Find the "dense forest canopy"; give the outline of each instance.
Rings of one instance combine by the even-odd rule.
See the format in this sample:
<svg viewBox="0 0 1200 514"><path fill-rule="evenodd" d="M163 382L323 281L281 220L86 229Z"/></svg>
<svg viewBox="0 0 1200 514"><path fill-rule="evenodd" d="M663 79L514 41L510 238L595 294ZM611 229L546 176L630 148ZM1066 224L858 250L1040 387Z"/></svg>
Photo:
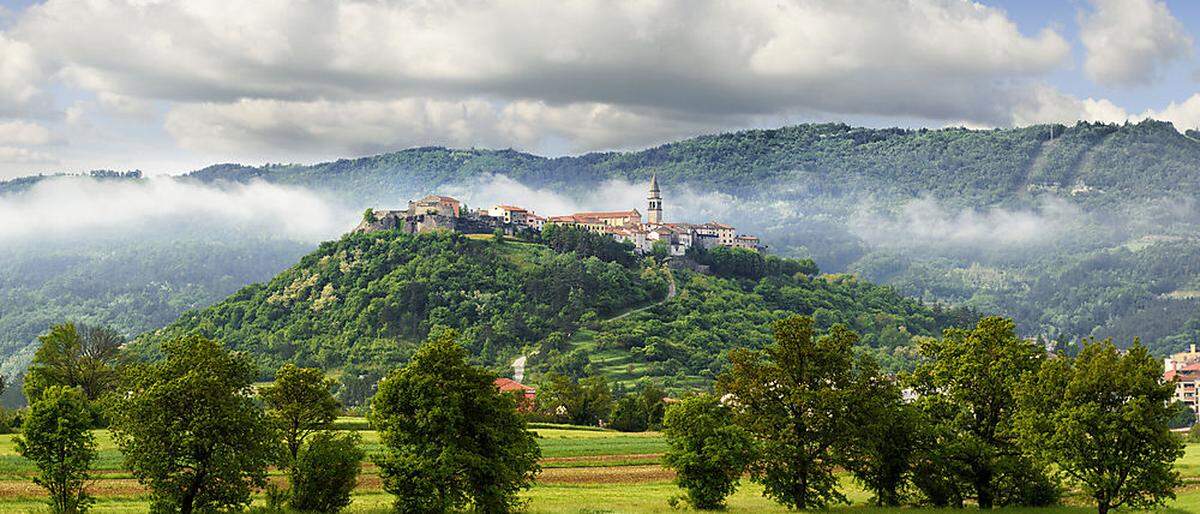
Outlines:
<svg viewBox="0 0 1200 514"><path fill-rule="evenodd" d="M863 346L891 357L897 348L908 348L912 337L937 335L944 328L974 321L973 313L928 306L885 288L849 277L820 275L810 261L795 261L738 250L757 257L762 273L750 279L738 268L716 276L676 270L672 273L652 258L626 263L578 254L572 247L555 250L544 244L440 232L407 236L396 231L349 235L324 245L266 284L254 284L210 307L189 312L167 327L145 335L132 345L134 351L153 358L160 342L193 333L221 340L256 357L262 370L274 370L285 362L328 369L384 370L404 362L436 326L459 330L474 360L502 371L518 354L540 354L530 365L539 370L562 364L582 334L590 334L598 345L592 350L625 352L650 365L637 373L638 377L683 377L711 381L725 364L725 353L736 347L760 348L770 339L764 328L771 321L796 312L814 315L822 327L841 322L864 332ZM678 296L667 300L669 280L677 280Z"/></svg>

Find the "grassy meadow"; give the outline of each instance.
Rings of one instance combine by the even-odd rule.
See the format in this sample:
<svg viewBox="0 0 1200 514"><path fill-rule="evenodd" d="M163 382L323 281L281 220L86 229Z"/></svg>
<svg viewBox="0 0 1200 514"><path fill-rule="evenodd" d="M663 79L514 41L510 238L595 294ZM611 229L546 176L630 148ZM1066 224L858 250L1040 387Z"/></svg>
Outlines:
<svg viewBox="0 0 1200 514"><path fill-rule="evenodd" d="M680 493L671 482L672 474L658 464L666 443L661 435L653 432L629 434L609 431L538 424L535 429L543 452L543 472L537 485L526 494L529 513L605 514L671 512L667 499ZM96 431L100 454L95 464L96 479L89 489L99 498L92 511L98 513L140 513L148 510L145 493L127 470L122 469L120 455L107 431ZM29 480L35 469L16 453L12 435L0 435L0 513L43 512L42 491ZM1192 444L1178 466L1189 483L1163 513L1200 513L1200 444ZM367 462L353 503L347 513L383 513L388 511L392 498L381 490L377 469ZM743 481L741 489L730 499L728 512L782 513L788 510L762 497L760 486ZM881 513L895 511L941 512L937 509L879 509L866 506L869 495L847 477L843 486L853 505L834 507L832 511ZM368 452L380 450L378 434L366 429L362 419L344 418L337 425L346 429L357 429ZM1010 513L1084 513L1095 511L1085 505L1040 509L1004 509ZM276 472L272 480L283 480Z"/></svg>

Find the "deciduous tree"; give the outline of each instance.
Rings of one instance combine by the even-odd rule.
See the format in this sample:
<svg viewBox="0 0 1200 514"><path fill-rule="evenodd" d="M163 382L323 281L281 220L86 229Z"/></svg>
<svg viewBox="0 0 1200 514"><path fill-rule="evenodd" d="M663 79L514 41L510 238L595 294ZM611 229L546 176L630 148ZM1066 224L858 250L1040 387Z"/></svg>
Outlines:
<svg viewBox="0 0 1200 514"><path fill-rule="evenodd" d="M93 499L83 490L89 476L88 470L97 453L94 437L89 430L92 418L87 399L79 389L56 385L45 388L41 396L33 401L22 427L22 434L15 441L18 453L35 464L39 471L33 482L49 491L49 504L51 512L70 514L86 512Z"/></svg>
<svg viewBox="0 0 1200 514"><path fill-rule="evenodd" d="M974 493L980 508L989 509L995 504L1000 473L1006 459L1020 459L1021 455L1013 428L1013 418L1017 411L1016 388L1024 378L1038 369L1044 357L1043 349L1018 337L1012 320L996 317L981 319L974 329L947 329L941 339L926 338L919 341L919 352L924 359L908 379L918 397L915 403L934 426L936 456L928 460L942 463L938 467L944 470L960 470L966 475L961 477Z"/></svg>
<svg viewBox="0 0 1200 514"><path fill-rule="evenodd" d="M753 439L749 432L733 423L731 411L711 395L703 394L686 398L667 410L664 420L664 429L668 446L663 462L676 472L676 483L687 492L688 501L694 508L706 510L723 508L726 498L736 490L740 478L755 455Z"/></svg>
<svg viewBox="0 0 1200 514"><path fill-rule="evenodd" d="M1169 402L1173 395L1175 385L1161 381L1161 365L1138 341L1124 354L1109 340L1101 342L1087 342L1078 357L1049 359L1025 384L1019 397L1022 408L1017 425L1025 447L1056 463L1057 468L1095 500L1100 514L1116 508L1151 509L1174 497L1174 489L1182 483L1173 463L1183 455L1183 443L1168 427L1174 412Z"/></svg>
<svg viewBox="0 0 1200 514"><path fill-rule="evenodd" d="M116 330L105 327L94 327L72 323L63 323L52 327L49 332L39 337L40 345L32 361L24 383L24 393L31 403L40 397L43 390L54 385L60 385L80 388L89 401L93 401L112 390L121 377L117 364L121 345L126 341Z"/></svg>
<svg viewBox="0 0 1200 514"><path fill-rule="evenodd" d="M477 512L499 513L512 511L521 505L517 493L531 486L539 467L540 449L517 411L514 397L496 391L493 382L494 376L467 363L465 350L456 342L457 332L444 330L420 348L408 365L384 378L372 403L370 422L378 430L386 451L376 457L386 491L397 496L396 507L400 512L446 512L471 504Z"/></svg>
<svg viewBox="0 0 1200 514"><path fill-rule="evenodd" d="M289 363L284 365L277 371L274 382L259 392L267 408L267 413L276 423L283 436L291 462L295 460L306 438L313 433L327 429L337 416L341 405L331 392L337 383L327 378L319 368L301 368Z"/></svg>
<svg viewBox="0 0 1200 514"><path fill-rule="evenodd" d="M249 503L252 488L265 486L267 466L278 458L279 437L272 424L251 397L251 386L258 373L247 355L226 350L219 342L193 335L163 343L162 350L165 357L161 362L137 366L130 370L130 391L115 403L113 423L114 437L124 457L125 464L150 491L152 511L189 513L240 509Z"/></svg>
<svg viewBox="0 0 1200 514"><path fill-rule="evenodd" d="M824 507L834 502L843 502L847 499L839 490L835 468L838 464L837 451L848 446L856 430L856 409L868 402L878 377L874 364L854 356L852 349L858 336L839 324L822 336L816 336L812 317L794 316L773 323L774 343L761 352L739 349L730 353L731 369L719 378L718 391L730 395L737 423L754 434L761 447L760 457L750 466L751 478L764 485L766 495L791 508L806 509Z"/></svg>
<svg viewBox="0 0 1200 514"><path fill-rule="evenodd" d="M335 513L350 505L352 492L356 485L365 453L360 445L361 439L356 432L338 433L323 431L312 435L292 464L289 474L291 492L289 504L292 508L302 512Z"/></svg>

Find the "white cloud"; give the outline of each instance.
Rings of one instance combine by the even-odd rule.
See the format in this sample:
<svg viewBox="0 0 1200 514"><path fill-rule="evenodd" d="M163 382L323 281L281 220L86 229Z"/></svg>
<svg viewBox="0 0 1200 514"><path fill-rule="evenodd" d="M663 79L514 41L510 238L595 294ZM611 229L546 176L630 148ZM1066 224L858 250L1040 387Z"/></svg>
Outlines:
<svg viewBox="0 0 1200 514"><path fill-rule="evenodd" d="M278 0L233 4L217 1L177 2L51 0L27 9L12 32L32 44L63 80L120 106L155 100L177 103L166 124L184 147L209 152L281 152L299 146L323 155L411 143L536 147L541 141L561 139L574 150L636 146L699 132L748 126L765 117L820 114L962 120L989 125L1006 125L1026 83L1065 64L1070 47L1053 29L1025 36L1001 10L966 1L817 2L812 0L745 2L706 0L535 2L408 2L366 1L297 3ZM329 128L301 126L307 122L328 123Z"/></svg>
<svg viewBox="0 0 1200 514"><path fill-rule="evenodd" d="M352 227L357 218L354 213L331 204L307 190L263 183L218 185L206 185L168 178L154 178L140 181L104 180L76 177L43 180L26 193L6 198L0 205L0 241L47 236L87 235L97 230L112 229L131 231L158 223L180 223L201 220L227 226L247 226L300 240L315 241L336 236Z"/></svg>
<svg viewBox="0 0 1200 514"><path fill-rule="evenodd" d="M0 114L22 112L28 110L32 105L41 100L42 94L39 83L42 79L42 70L31 45L25 42L13 39L0 31Z"/></svg>
<svg viewBox="0 0 1200 514"><path fill-rule="evenodd" d="M946 245L984 247L998 244L1007 245L1028 245L1050 243L1063 236L1079 224L1081 214L1077 206L1060 199L1046 198L1037 208L1012 210L998 207L985 210L967 209L951 210L934 199L926 197L908 202L894 215L883 215L864 205L850 220L851 229L860 237L872 244L896 247L923 247L929 245Z"/></svg>
<svg viewBox="0 0 1200 514"><path fill-rule="evenodd" d="M0 146L0 163L24 165L25 164L52 164L58 161L56 158L50 154L22 147L4 146Z"/></svg>
<svg viewBox="0 0 1200 514"><path fill-rule="evenodd" d="M0 122L0 145L43 145L49 143L51 139L50 131L43 126L32 122L18 120L16 121Z"/></svg>
<svg viewBox="0 0 1200 514"><path fill-rule="evenodd" d="M1173 102L1161 110L1147 112L1142 116L1172 122L1176 129L1180 131L1184 131L1190 129L1200 129L1200 92L1179 103Z"/></svg>
<svg viewBox="0 0 1200 514"><path fill-rule="evenodd" d="M1113 86L1133 86L1151 84L1171 62L1191 55L1193 40L1180 21L1173 16L1164 3L1154 0L1091 0L1092 10L1080 16L1080 36L1087 52L1084 65L1085 71L1091 79L1101 84Z"/></svg>
<svg viewBox="0 0 1200 514"><path fill-rule="evenodd" d="M1076 121L1097 121L1109 123L1125 122L1131 116L1122 108L1105 99L1086 98L1080 99L1057 90L1051 87L1042 85L1031 89L1028 96L1014 107L1012 114L1012 124L1019 126L1043 123L1072 123Z"/></svg>
<svg viewBox="0 0 1200 514"><path fill-rule="evenodd" d="M662 141L718 126L694 120L675 120L652 113L595 103L553 106L541 101L518 101L502 104L478 98L455 100L412 98L390 101L312 101L246 100L225 104L184 104L168 112L166 128L185 148L223 155L259 155L277 153L279 159L301 155L362 154L404 147L437 144L445 145L535 148L549 137L570 141L573 150L592 150Z"/></svg>

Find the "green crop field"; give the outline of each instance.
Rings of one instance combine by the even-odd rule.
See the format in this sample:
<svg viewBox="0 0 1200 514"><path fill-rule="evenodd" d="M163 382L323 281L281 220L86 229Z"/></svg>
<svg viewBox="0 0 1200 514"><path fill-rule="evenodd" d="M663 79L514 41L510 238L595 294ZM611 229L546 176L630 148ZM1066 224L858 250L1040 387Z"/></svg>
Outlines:
<svg viewBox="0 0 1200 514"><path fill-rule="evenodd" d="M543 473L537 485L526 494L530 513L605 514L671 512L667 499L680 494L671 481L671 473L658 465L659 456L665 449L664 437L654 432L629 434L603 430L540 425L534 428L543 451ZM101 473L91 488L99 499L92 511L98 513L142 513L148 510L147 498L128 471L121 468L120 455L107 431L96 431L101 455L94 468ZM35 469L16 453L12 435L0 435L0 513L45 512L41 500L42 490L32 484L30 478ZM1191 444L1177 467L1190 483L1162 514L1200 513L1200 444ZM380 490L377 468L367 463L354 502L347 512L360 514L388 512L392 498ZM761 496L761 487L743 480L742 488L729 500L729 512L783 513L788 511ZM835 507L830 510L850 512L944 512L938 509L878 509L865 506L870 496L847 477L843 485L853 505ZM358 431L368 452L380 450L378 434L369 430L362 418L340 418L338 428ZM1086 513L1094 510L1081 505L1040 509L1003 509L1007 513ZM1070 503L1081 504L1083 499L1069 499Z"/></svg>

